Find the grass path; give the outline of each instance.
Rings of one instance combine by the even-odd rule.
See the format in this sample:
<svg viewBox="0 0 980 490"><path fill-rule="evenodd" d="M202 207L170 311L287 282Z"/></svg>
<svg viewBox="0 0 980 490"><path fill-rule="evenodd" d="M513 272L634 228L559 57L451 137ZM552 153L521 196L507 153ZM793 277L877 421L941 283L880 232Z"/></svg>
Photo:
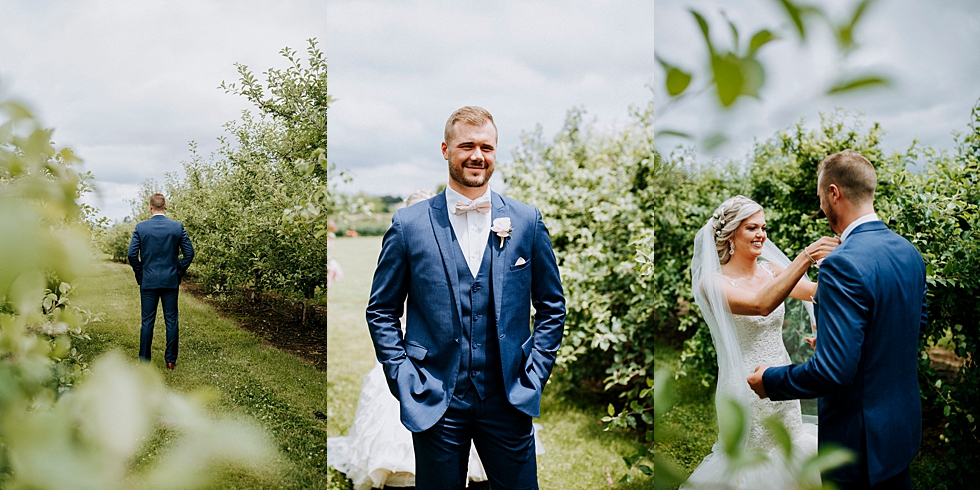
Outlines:
<svg viewBox="0 0 980 490"><path fill-rule="evenodd" d="M167 385L176 391L188 393L210 391L216 400L210 405L212 412L253 418L269 433L277 445L280 453L275 474L254 475L223 469L214 488L326 488L326 422L314 417L314 411L326 412L327 383L326 374L315 370L312 366L270 346L254 335L241 329L232 321L221 317L209 306L184 293L179 300L180 328L179 353L176 370L171 372L164 369L165 327L159 311L153 345L151 366L163 372ZM89 361L109 350L117 350L136 361L139 341L139 294L129 266L107 262L97 262L88 276L79 281L76 305L97 313L104 321L87 326L91 340L75 343ZM143 453L150 459L170 442L169 435L162 431Z"/></svg>
<svg viewBox="0 0 980 490"><path fill-rule="evenodd" d="M332 436L345 434L353 419L363 378L376 362L364 315L374 271L381 246L380 236L336 239L332 257L338 259L346 276L329 291L328 302L328 407L328 433ZM541 437L547 453L538 456L538 472L540 488L544 490L559 489L593 489L610 488L606 474L615 482L625 472L622 455L629 454L638 447L633 435L605 432L598 421L604 414L604 407L593 406L564 394L553 384L549 384L544 393L542 404L542 416L535 421L543 426ZM350 483L341 474L332 471L334 478L330 488L343 489L350 488ZM615 487L629 489L652 488L652 481L641 479L636 485Z"/></svg>

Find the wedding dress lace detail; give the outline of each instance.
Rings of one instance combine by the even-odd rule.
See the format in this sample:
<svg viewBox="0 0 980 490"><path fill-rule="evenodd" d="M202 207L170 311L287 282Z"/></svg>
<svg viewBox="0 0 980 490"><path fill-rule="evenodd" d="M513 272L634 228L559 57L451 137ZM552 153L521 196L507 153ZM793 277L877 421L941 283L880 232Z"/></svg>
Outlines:
<svg viewBox="0 0 980 490"><path fill-rule="evenodd" d="M792 364L791 359L783 343L782 331L786 305L781 304L769 316L733 315L736 331L745 371L743 379L749 376L758 365L777 366ZM748 449L759 449L767 451L774 449L777 443L763 423L766 418L776 415L794 439L801 436L803 429L800 400L776 401L755 398L752 402L752 419L748 436ZM775 275L765 262L761 265L774 279ZM737 288L739 286L726 277Z"/></svg>

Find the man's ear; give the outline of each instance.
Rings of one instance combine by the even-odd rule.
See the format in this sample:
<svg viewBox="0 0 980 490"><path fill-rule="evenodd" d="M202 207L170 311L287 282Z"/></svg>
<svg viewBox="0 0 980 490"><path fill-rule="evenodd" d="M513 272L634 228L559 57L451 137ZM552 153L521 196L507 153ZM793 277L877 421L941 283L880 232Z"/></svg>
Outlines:
<svg viewBox="0 0 980 490"><path fill-rule="evenodd" d="M449 160L448 150L448 146L446 142L445 141L441 143L441 149L445 160Z"/></svg>

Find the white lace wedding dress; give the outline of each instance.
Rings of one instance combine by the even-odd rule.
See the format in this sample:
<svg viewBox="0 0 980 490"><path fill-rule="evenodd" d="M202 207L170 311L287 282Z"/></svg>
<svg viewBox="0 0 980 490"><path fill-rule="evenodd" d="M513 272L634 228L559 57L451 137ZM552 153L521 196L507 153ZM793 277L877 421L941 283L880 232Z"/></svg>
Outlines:
<svg viewBox="0 0 980 490"><path fill-rule="evenodd" d="M807 459L817 452L817 425L803 423L799 400L773 401L752 396L751 408L752 416L749 427L746 449L750 451L759 450L769 456L769 461L742 469L732 473L728 470L727 459L719 441L712 449L681 489L735 489L746 490L769 489L794 489L799 487L783 463L783 451L762 421L773 416L777 416L789 433L794 447L794 458ZM782 330L785 311L785 306L781 305L768 316L755 316L733 315L735 329L743 363L744 375L734 377L733 382L746 383L746 379L759 365L778 366L792 363L782 340ZM726 277L722 276L736 287L735 283ZM772 271L765 267L772 276Z"/></svg>

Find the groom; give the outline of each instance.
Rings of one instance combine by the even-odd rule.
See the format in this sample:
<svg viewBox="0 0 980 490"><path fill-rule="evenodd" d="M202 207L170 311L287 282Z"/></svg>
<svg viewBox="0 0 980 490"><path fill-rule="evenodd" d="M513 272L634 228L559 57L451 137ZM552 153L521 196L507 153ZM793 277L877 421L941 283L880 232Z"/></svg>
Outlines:
<svg viewBox="0 0 980 490"><path fill-rule="evenodd" d="M876 216L872 202L877 179L871 163L857 151L847 150L828 156L818 167L818 197L834 233L841 233L841 245L825 258L819 272L819 284L815 300L820 334L814 356L804 364L775 367L759 366L747 381L760 398L782 400L819 397L819 445L833 444L852 450L857 456L855 463L823 476L843 489L911 488L909 464L919 450L921 435L921 407L917 376L918 341L926 326L925 264L919 252L907 240L889 230Z"/></svg>
<svg viewBox="0 0 980 490"><path fill-rule="evenodd" d="M151 218L137 224L134 230L128 252L128 259L140 289L142 323L140 333L139 359L149 363L151 356L151 348L158 303L162 303L163 314L166 326L166 338L165 361L168 370L174 370L178 352L178 292L181 279L186 272L194 257L193 246L182 224L166 217L166 202L163 194L155 193L149 199Z"/></svg>
<svg viewBox="0 0 980 490"><path fill-rule="evenodd" d="M417 489L464 489L471 441L475 445L493 489L538 489L532 419L539 415L541 393L553 367L562 336L565 314L563 291L548 232L537 209L490 191L488 182L494 170L497 131L491 115L483 108L468 106L455 111L446 123L442 154L448 162L450 178L446 191L424 202L397 211L385 235L366 314L378 360L382 363L390 390L400 402L402 423L413 433ZM406 309L406 329L403 337L399 321ZM532 304L535 309L533 335L530 330Z"/></svg>

